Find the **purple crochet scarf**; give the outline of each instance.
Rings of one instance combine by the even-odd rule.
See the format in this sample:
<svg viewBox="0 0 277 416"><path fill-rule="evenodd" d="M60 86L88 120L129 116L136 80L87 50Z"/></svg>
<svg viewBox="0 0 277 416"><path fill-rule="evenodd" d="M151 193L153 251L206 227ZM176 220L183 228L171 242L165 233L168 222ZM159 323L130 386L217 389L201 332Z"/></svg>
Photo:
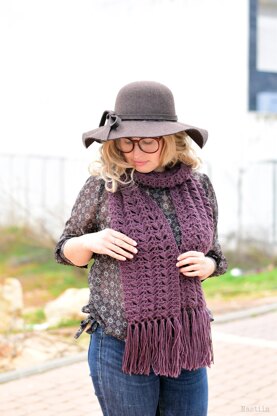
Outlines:
<svg viewBox="0 0 277 416"><path fill-rule="evenodd" d="M209 311L208 313L200 279L196 277L185 277L176 266L178 255L191 250L199 251L205 254L211 249L213 238L213 213L208 199L200 182L192 173L192 169L183 163L178 163L172 168L163 172L141 173L134 171L135 186L122 186L114 193L109 192L109 211L112 228L125 234L136 241L138 252L133 259L119 262L120 273L123 289L126 319L128 324L122 367L124 373L149 375L151 367L156 375L178 377L182 369L193 370L209 365L213 362L213 353ZM163 212L157 204L143 189L143 185L169 189L181 231L182 238L180 250L177 245L171 228Z"/></svg>

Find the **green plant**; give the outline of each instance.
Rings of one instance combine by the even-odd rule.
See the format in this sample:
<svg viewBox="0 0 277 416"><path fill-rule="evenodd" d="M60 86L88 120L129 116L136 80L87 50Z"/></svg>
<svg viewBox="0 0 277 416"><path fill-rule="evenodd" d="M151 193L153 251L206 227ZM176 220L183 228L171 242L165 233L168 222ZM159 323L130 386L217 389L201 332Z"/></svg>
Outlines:
<svg viewBox="0 0 277 416"><path fill-rule="evenodd" d="M30 312L24 313L23 316L22 316L26 324L33 325L33 324L37 324L45 322L46 318L46 316L43 309L42 308L38 308Z"/></svg>

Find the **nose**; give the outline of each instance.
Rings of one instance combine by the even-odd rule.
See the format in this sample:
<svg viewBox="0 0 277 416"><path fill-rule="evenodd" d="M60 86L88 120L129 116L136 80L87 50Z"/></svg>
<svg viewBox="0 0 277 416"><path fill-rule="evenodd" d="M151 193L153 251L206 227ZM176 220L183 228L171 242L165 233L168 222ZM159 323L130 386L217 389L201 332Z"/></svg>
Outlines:
<svg viewBox="0 0 277 416"><path fill-rule="evenodd" d="M137 154L140 155L144 153L139 147L138 142L134 142L134 144L133 155L136 156Z"/></svg>

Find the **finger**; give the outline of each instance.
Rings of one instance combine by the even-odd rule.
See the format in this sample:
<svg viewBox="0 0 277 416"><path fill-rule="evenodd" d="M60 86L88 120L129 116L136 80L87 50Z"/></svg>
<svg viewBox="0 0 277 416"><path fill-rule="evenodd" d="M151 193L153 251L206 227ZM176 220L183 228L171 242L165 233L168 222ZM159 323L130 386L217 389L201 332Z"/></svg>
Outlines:
<svg viewBox="0 0 277 416"><path fill-rule="evenodd" d="M113 230L112 237L114 237L124 241L129 244L133 246L136 246L137 244L137 242L124 234L120 232Z"/></svg>
<svg viewBox="0 0 277 416"><path fill-rule="evenodd" d="M199 274L199 271L188 271L190 272L185 271L183 272L182 272L185 276L190 277L195 277L197 276L198 278Z"/></svg>
<svg viewBox="0 0 277 416"><path fill-rule="evenodd" d="M196 251L190 251L183 253L178 256L177 260L181 260L186 258L190 256L196 257L200 257L204 256L204 253Z"/></svg>
<svg viewBox="0 0 277 416"><path fill-rule="evenodd" d="M199 257L189 257L189 258L182 260L176 263L176 265L177 267L193 264L199 263Z"/></svg>
<svg viewBox="0 0 277 416"><path fill-rule="evenodd" d="M111 242L108 246L110 250L125 257L130 258L130 259L133 258L133 255L130 253L120 248L119 246L112 243Z"/></svg>
<svg viewBox="0 0 277 416"><path fill-rule="evenodd" d="M117 246L122 247L122 248L127 250L133 253L137 253L138 252L137 248L132 245L131 245L120 239L115 237L112 239L112 243Z"/></svg>
<svg viewBox="0 0 277 416"><path fill-rule="evenodd" d="M118 254L111 250L107 249L107 250L105 254L109 255L109 256L114 258L118 260L126 261L126 258Z"/></svg>
<svg viewBox="0 0 277 416"><path fill-rule="evenodd" d="M195 265L192 265L188 266L180 268L181 269L186 272L193 272L191 271L195 272L194 271L199 273L200 271L199 267L196 267Z"/></svg>

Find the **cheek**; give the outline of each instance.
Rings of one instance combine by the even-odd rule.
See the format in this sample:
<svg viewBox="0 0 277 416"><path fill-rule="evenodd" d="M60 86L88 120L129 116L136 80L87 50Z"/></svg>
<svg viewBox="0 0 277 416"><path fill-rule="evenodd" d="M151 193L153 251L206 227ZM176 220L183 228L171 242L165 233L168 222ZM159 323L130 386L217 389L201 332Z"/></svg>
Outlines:
<svg viewBox="0 0 277 416"><path fill-rule="evenodd" d="M123 154L123 159L128 163L130 163L131 157L130 159L130 154Z"/></svg>
<svg viewBox="0 0 277 416"><path fill-rule="evenodd" d="M156 161L155 159L156 164L159 164L160 160L160 152L158 152L158 154L156 156Z"/></svg>
<svg viewBox="0 0 277 416"><path fill-rule="evenodd" d="M163 148L163 144L159 149L157 153L157 160L159 163L161 154Z"/></svg>
<svg viewBox="0 0 277 416"><path fill-rule="evenodd" d="M160 164L160 155L161 151L156 152L158 153L154 153L156 154L152 156L151 161L154 167L158 167Z"/></svg>

